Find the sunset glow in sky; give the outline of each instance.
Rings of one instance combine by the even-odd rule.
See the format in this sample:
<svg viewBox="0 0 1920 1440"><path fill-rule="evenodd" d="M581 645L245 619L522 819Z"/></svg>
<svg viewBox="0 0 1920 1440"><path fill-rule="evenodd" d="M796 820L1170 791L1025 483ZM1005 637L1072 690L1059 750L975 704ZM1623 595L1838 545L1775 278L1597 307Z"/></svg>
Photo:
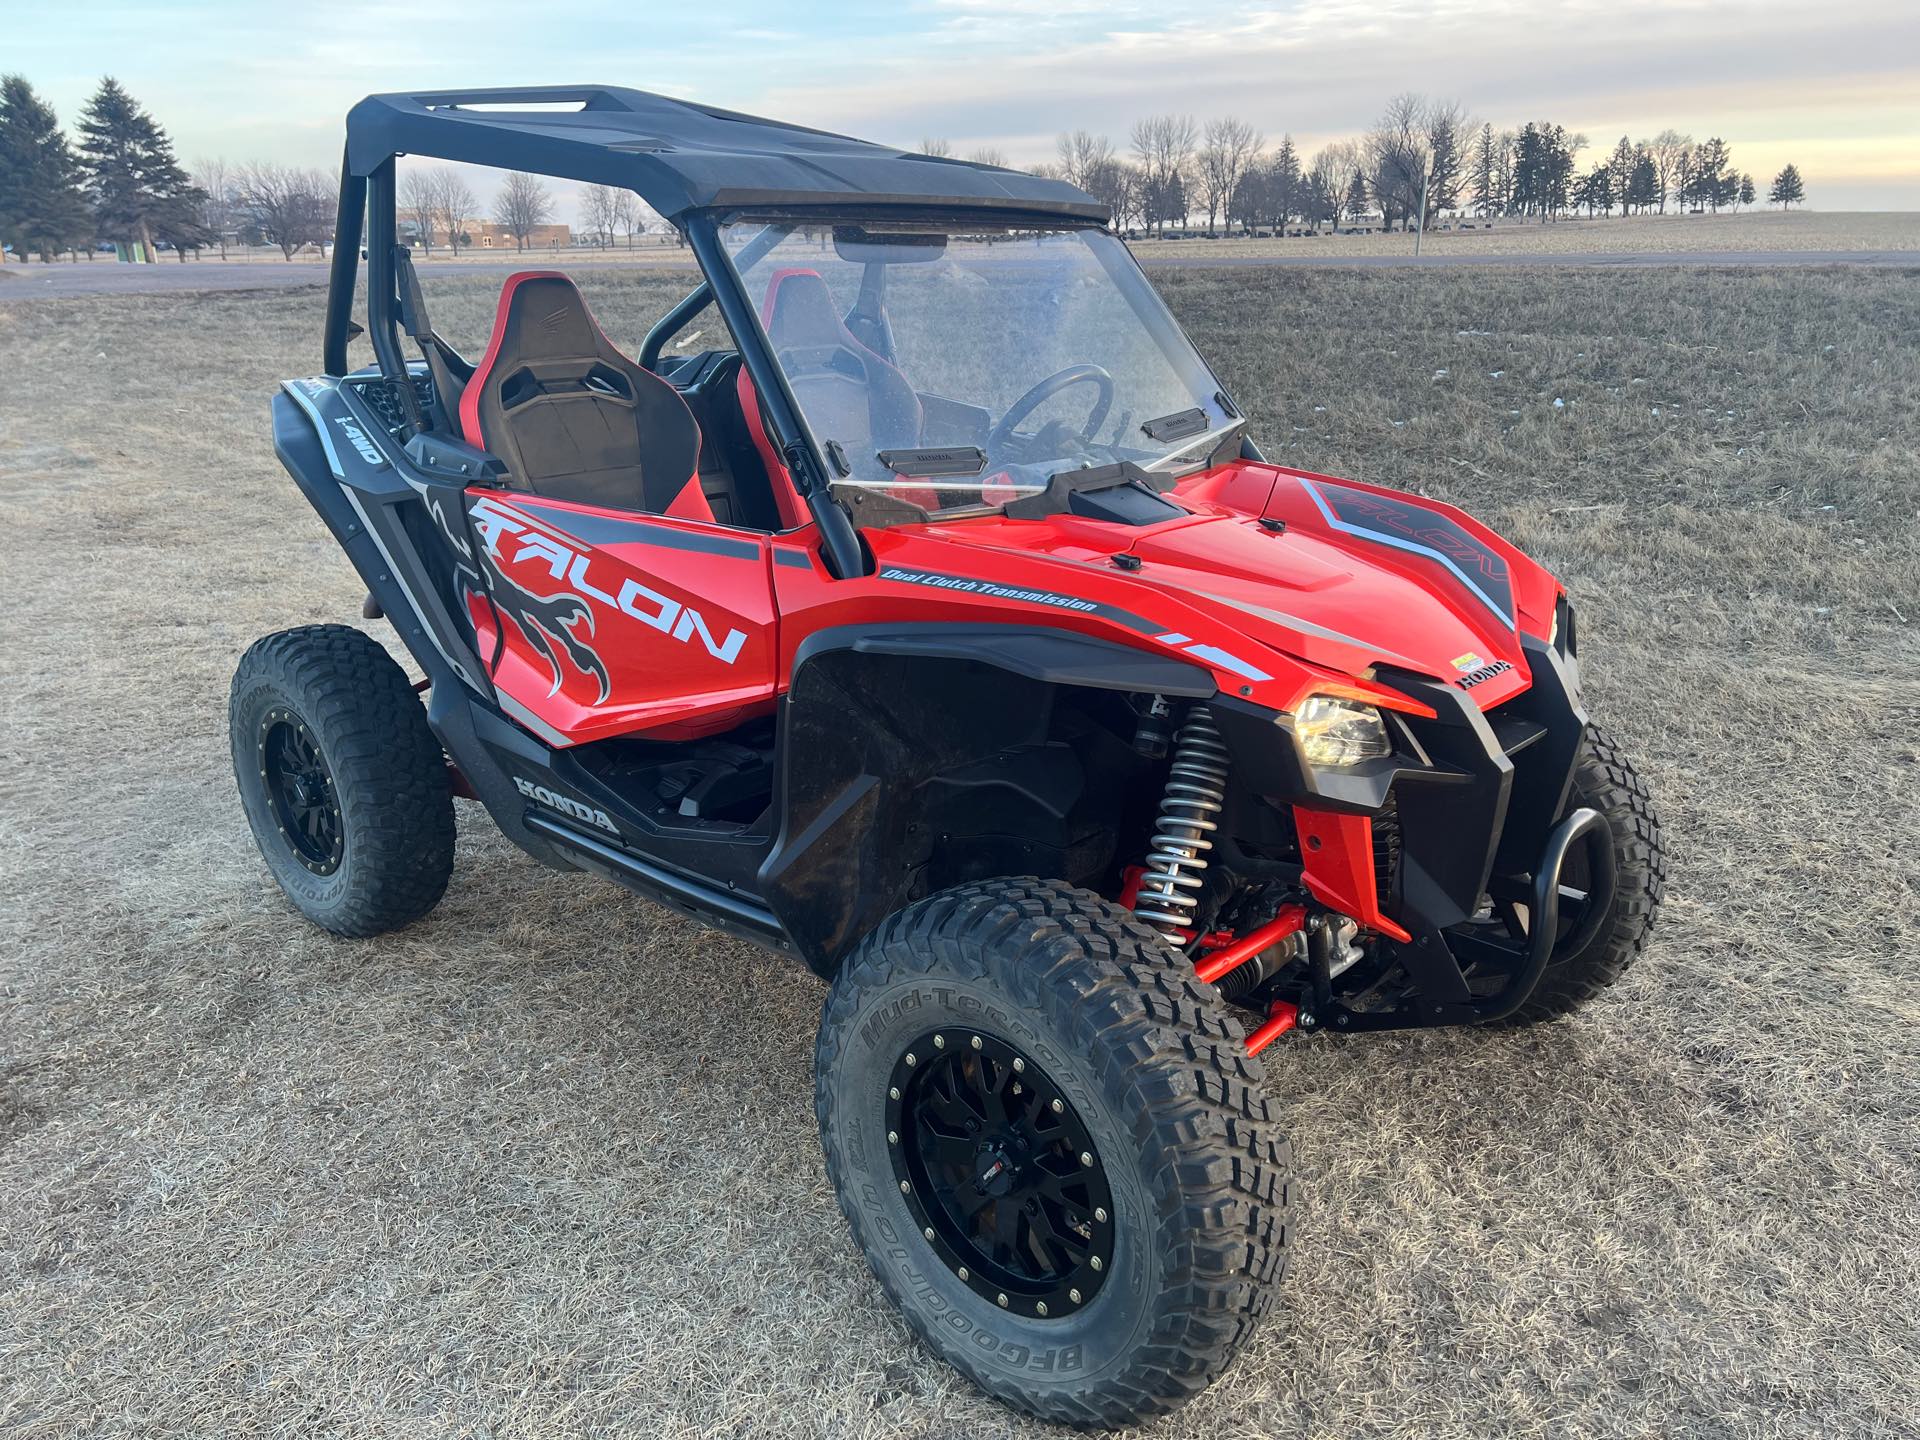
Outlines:
<svg viewBox="0 0 1920 1440"><path fill-rule="evenodd" d="M1240 114L1273 139L1289 131L1304 151L1363 130L1394 91L1417 90L1463 101L1472 115L1506 129L1530 119L1559 121L1603 148L1668 127L1729 141L1736 167L1764 181L1789 159L1800 167L1816 209L1920 209L1920 0L1840 0L1824 4L1710 0L1297 0L1288 4L1130 3L1126 0L862 0L829 6L737 0L722 6L542 6L486 0L278 5L211 0L175 4L108 2L69 7L13 6L0 26L0 72L23 72L71 123L101 74L112 73L171 130L183 160L208 155L320 165L337 161L345 110L370 91L504 84L605 83L649 89L910 146L926 135L1003 149L1017 165L1051 158L1055 133L1074 127L1109 134L1122 149L1131 120L1146 113Z"/></svg>

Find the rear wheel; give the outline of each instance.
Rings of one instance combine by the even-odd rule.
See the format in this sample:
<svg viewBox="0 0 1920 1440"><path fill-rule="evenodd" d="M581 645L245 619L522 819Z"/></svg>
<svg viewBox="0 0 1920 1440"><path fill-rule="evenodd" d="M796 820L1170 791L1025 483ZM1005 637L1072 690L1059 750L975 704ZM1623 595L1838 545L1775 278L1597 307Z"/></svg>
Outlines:
<svg viewBox="0 0 1920 1440"><path fill-rule="evenodd" d="M368 936L399 928L425 914L439 901L451 874L454 840L450 781L444 753L427 724L423 707L399 665L372 638L347 626L305 626L263 638L246 651L236 671L230 694L230 738L236 778L247 819L267 865L288 898L313 922L339 935Z"/></svg>
<svg viewBox="0 0 1920 1440"><path fill-rule="evenodd" d="M1158 934L1099 897L1054 881L988 881L944 891L889 918L843 966L826 1003L816 1056L816 1102L829 1172L854 1234L881 1283L921 1340L990 1393L1036 1416L1070 1423L1120 1425L1173 1409L1216 1379L1270 1305L1283 1265L1290 1209L1288 1146L1272 1123L1258 1062L1245 1055L1241 1025Z"/></svg>

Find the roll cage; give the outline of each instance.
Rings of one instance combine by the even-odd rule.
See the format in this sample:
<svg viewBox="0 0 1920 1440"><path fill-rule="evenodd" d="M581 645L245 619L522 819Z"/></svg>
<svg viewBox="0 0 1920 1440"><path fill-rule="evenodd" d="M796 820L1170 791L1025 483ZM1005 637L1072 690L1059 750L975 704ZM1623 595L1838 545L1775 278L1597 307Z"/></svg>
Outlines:
<svg viewBox="0 0 1920 1440"><path fill-rule="evenodd" d="M763 325L717 232L722 219L743 209L846 221L866 212L895 219L976 217L995 225L1024 222L1053 227L1097 225L1107 220L1107 209L1072 185L995 167L901 152L852 138L615 87L529 87L370 96L349 113L324 335L324 372L346 376L361 236L367 256L366 328L380 371L398 385L416 431L428 428L414 403L399 335L403 309L397 250L395 161L402 154L502 167L632 190L686 236L704 280L649 333L639 362L653 370L664 342L709 305L716 306L736 339L743 365L762 399L776 444L821 535L823 560L837 579L865 572L865 553L849 514L831 498L828 465L773 354Z"/></svg>

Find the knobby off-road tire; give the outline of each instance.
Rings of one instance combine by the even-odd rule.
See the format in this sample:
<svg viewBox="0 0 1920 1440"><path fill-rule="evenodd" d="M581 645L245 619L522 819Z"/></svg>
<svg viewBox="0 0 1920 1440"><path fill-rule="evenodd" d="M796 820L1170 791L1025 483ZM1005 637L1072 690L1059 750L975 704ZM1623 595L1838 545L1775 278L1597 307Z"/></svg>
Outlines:
<svg viewBox="0 0 1920 1440"><path fill-rule="evenodd" d="M448 767L418 697L400 666L372 638L350 627L318 624L281 632L256 641L237 667L230 694L230 736L238 788L250 827L273 876L293 904L312 922L338 935L364 937L400 928L426 914L440 899L451 875L455 832ZM311 829L296 823L330 802L333 808ZM301 766L302 779L286 780L288 770ZM303 786L292 800L289 786Z"/></svg>
<svg viewBox="0 0 1920 1440"><path fill-rule="evenodd" d="M1164 940L1125 910L1064 883L1029 878L962 885L912 905L883 922L844 964L826 1001L816 1054L816 1103L827 1166L855 1238L889 1296L922 1341L989 1393L1037 1417L1074 1424L1118 1426L1176 1408L1216 1379L1269 1308L1284 1265L1291 1211L1289 1146L1272 1121L1259 1063L1245 1053L1242 1025ZM1002 1044L1055 1086L1096 1151L1112 1205L1108 1270L1082 1309L1045 1319L1004 1309L960 1279L955 1265L935 1252L903 1195L888 1141L889 1088L907 1049L933 1033L955 1048L983 1035L989 1055Z"/></svg>
<svg viewBox="0 0 1920 1440"><path fill-rule="evenodd" d="M1666 885L1666 866L1659 822L1646 786L1608 731L1589 725L1578 761L1569 806L1593 808L1604 817L1611 835L1617 874L1616 892L1607 918L1584 948L1552 960L1535 991L1518 1011L1499 1024L1522 1026L1564 1017L1593 999L1625 973L1645 947Z"/></svg>

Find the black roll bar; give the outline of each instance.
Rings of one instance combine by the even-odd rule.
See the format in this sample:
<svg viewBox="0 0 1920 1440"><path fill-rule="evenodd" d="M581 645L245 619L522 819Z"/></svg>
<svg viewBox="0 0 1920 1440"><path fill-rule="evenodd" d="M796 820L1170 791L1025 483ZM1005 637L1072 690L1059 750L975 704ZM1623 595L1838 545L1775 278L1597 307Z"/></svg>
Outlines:
<svg viewBox="0 0 1920 1440"><path fill-rule="evenodd" d="M365 210L366 188L364 181L353 175L343 152L334 246L331 262L323 348L323 373L341 378L348 373L348 346L353 334L352 309Z"/></svg>
<svg viewBox="0 0 1920 1440"><path fill-rule="evenodd" d="M712 303L713 293L710 285L703 281L659 320L647 333L638 357L638 363L648 371L657 373L658 360L664 345Z"/></svg>

